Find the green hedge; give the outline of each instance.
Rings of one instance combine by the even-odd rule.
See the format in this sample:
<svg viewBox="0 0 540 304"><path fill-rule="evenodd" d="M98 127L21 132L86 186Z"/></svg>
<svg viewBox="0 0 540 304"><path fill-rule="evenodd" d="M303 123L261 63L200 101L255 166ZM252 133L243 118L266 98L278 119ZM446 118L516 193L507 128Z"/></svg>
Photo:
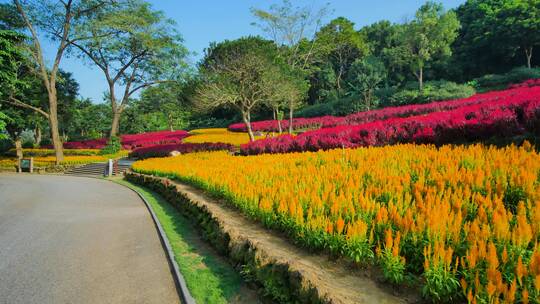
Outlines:
<svg viewBox="0 0 540 304"><path fill-rule="evenodd" d="M470 97L476 93L475 88L467 84L458 84L453 82L441 80L442 81L429 81L425 83L422 93L418 89L418 83L414 82L409 83L401 90L397 90L393 93L389 90L384 91L384 95L380 95L382 106L397 106L402 105L427 103L435 101L458 99Z"/></svg>
<svg viewBox="0 0 540 304"><path fill-rule="evenodd" d="M487 91L497 89L505 89L508 85L518 83L529 79L533 79L540 78L540 68L532 68L521 67L513 69L507 73L503 74L490 74L482 76L483 77L476 78L468 83L475 88L480 91Z"/></svg>
<svg viewBox="0 0 540 304"><path fill-rule="evenodd" d="M380 89L375 92L376 99L372 104L378 104L382 107L424 103L435 101L465 98L473 95L476 91L472 86L465 84L459 84L448 81L429 81L424 84L424 89L421 94L418 89L418 83L414 82L408 83L404 88L388 87ZM360 97L347 97L338 100L307 106L299 110L295 113L295 117L315 117L327 115L343 116L359 111L358 107L354 102Z"/></svg>

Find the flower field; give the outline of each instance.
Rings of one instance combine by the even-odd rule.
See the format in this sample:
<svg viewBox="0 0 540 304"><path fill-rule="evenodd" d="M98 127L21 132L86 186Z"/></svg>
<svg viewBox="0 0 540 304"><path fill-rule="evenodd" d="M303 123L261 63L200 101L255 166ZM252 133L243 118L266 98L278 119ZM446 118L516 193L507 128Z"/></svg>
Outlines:
<svg viewBox="0 0 540 304"><path fill-rule="evenodd" d="M224 143L233 145L238 146L249 142L249 137L247 133L231 132L224 128L212 128L210 129L199 129L193 130L188 133L191 135L183 140L184 143Z"/></svg>
<svg viewBox="0 0 540 304"><path fill-rule="evenodd" d="M397 283L413 280L422 285L422 294L435 302L447 301L477 303L537 303L540 298L540 155L526 142L522 147L495 148L481 145L461 146L442 146L402 144L392 146L282 154L269 154L244 157L232 156L225 152L208 152L187 154L176 157L148 159L134 163L134 171L170 177L193 184L227 200L249 216L271 227L285 232L298 243L309 248L328 251L336 255L346 257L360 264L377 263L388 282Z"/></svg>
<svg viewBox="0 0 540 304"><path fill-rule="evenodd" d="M293 129L312 129L327 128L341 126L355 125L394 118L406 117L422 115L437 112L450 111L462 107L480 104L491 101L506 99L516 94L521 94L528 89L536 86L540 86L540 79L532 79L519 84L512 85L506 90L477 94L467 98L455 100L439 101L426 104L391 107L375 110L355 113L343 117L327 116L311 118L295 118L293 121ZM277 132L279 128L276 120L266 120L262 121L252 122L252 129L256 131ZM229 126L228 129L235 132L248 132L244 123L236 123ZM282 120L281 123L283 130L287 129L289 124L288 120Z"/></svg>
<svg viewBox="0 0 540 304"><path fill-rule="evenodd" d="M129 150L139 147L149 146L161 144L167 144L180 143L184 137L190 136L188 132L183 130L179 130L177 131L160 131L137 134L131 134L121 135L120 137L123 148ZM69 149L101 149L105 147L107 143L107 138L101 138L103 139L67 142L64 143L64 148Z"/></svg>
<svg viewBox="0 0 540 304"><path fill-rule="evenodd" d="M164 157L168 156L172 151L176 151L182 154L189 153L209 151L215 151L224 150L231 151L235 146L228 144L218 142L216 143L192 143L170 144L160 145L145 147L138 148L130 152L129 156L133 158L143 159L153 157Z"/></svg>
<svg viewBox="0 0 540 304"><path fill-rule="evenodd" d="M475 103L453 101L453 104L461 104L461 106L420 115L405 117L394 117L362 124L339 126L306 132L295 137L287 135L252 142L241 147L243 154L280 153L299 151L315 151L321 149L329 149L343 147L376 146L407 142L443 144L447 143L464 142L486 139L493 137L509 137L526 133L540 133L540 86L528 86L522 85L508 90L488 93L491 97Z"/></svg>

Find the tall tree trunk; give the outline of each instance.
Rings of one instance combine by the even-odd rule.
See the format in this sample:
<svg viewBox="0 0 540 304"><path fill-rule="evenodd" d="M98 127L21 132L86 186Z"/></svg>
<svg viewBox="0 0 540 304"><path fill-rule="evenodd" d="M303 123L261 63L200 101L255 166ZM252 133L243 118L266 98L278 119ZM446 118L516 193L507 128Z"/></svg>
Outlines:
<svg viewBox="0 0 540 304"><path fill-rule="evenodd" d="M34 136L35 146L40 147L40 146L42 139L42 135L41 126L40 128L39 124L36 124L34 132Z"/></svg>
<svg viewBox="0 0 540 304"><path fill-rule="evenodd" d="M254 141L255 139L252 129L251 123L250 120L250 113L248 112L243 112L242 115L243 120L246 126L250 140L250 141Z"/></svg>
<svg viewBox="0 0 540 304"><path fill-rule="evenodd" d="M419 68L418 75L419 89L420 93L423 93L423 68L422 66Z"/></svg>
<svg viewBox="0 0 540 304"><path fill-rule="evenodd" d="M525 50L527 62L527 66L530 70L531 66L531 63L533 51L533 47L531 45L530 47L526 47Z"/></svg>
<svg viewBox="0 0 540 304"><path fill-rule="evenodd" d="M170 132L174 131L174 126L172 116L170 113L167 116L168 123L169 129L169 131L172 131Z"/></svg>
<svg viewBox="0 0 540 304"><path fill-rule="evenodd" d="M20 135L19 134L15 137L14 144L15 142L16 156L18 159L22 159L23 158L23 154L22 143Z"/></svg>
<svg viewBox="0 0 540 304"><path fill-rule="evenodd" d="M281 135L282 132L282 128L281 119L279 116L279 110L278 108L274 108L273 115L274 120L277 122L278 130L278 131Z"/></svg>
<svg viewBox="0 0 540 304"><path fill-rule="evenodd" d="M289 120L288 133L292 135L293 133L293 118L294 108L292 102L289 107Z"/></svg>
<svg viewBox="0 0 540 304"><path fill-rule="evenodd" d="M119 130L120 115L121 115L120 111L116 110L113 110L113 115L112 122L111 126L110 137L114 137L118 136Z"/></svg>
<svg viewBox="0 0 540 304"><path fill-rule="evenodd" d="M341 80L343 73L343 67L340 65L339 71L337 76L336 79L336 84L338 97L342 96L341 95Z"/></svg>
<svg viewBox="0 0 540 304"><path fill-rule="evenodd" d="M49 91L49 121L51 132L51 138L52 140L56 158L56 164L58 165L64 160L63 145L60 137L59 130L59 125L57 113L57 100L55 84L54 81L51 85L53 87Z"/></svg>

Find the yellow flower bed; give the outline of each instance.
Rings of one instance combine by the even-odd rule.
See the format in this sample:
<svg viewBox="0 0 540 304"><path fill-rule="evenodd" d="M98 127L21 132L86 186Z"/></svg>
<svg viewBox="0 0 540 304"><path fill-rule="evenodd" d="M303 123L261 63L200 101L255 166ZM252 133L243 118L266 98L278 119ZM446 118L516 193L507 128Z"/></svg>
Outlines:
<svg viewBox="0 0 540 304"><path fill-rule="evenodd" d="M361 263L375 263L380 266L385 278L394 283L401 283L407 274L421 275L422 293L436 302L445 301L476 303L515 302L537 302L540 297L540 156L529 146L500 148L481 146L432 146L407 144L394 146L243 157L232 156L225 152L210 152L186 154L177 157L149 159L136 162L133 167L138 172L169 176L193 184L227 200L245 213L269 226L286 232L299 243L309 248L326 250Z"/></svg>
<svg viewBox="0 0 540 304"><path fill-rule="evenodd" d="M244 144L249 142L249 136L247 133L235 132L231 132L224 128L211 128L209 129L198 129L190 131L191 135L183 140L183 142L188 143L196 143L215 142L226 143L240 146L238 145ZM263 138L261 137L256 137L256 139Z"/></svg>
<svg viewBox="0 0 540 304"><path fill-rule="evenodd" d="M42 156L54 156L55 154L54 149L34 148L26 148L22 150L24 156L35 156L33 157ZM64 149L64 155L69 156L84 156L95 155L99 154L100 150L98 149ZM10 149L7 153L10 155L15 156L17 151L14 149Z"/></svg>
<svg viewBox="0 0 540 304"><path fill-rule="evenodd" d="M93 155L71 156L65 156L62 165L81 165L96 162L104 162L110 159L114 159L128 156L128 151L124 150L112 155ZM54 164L56 160L55 156L40 156L36 157L33 157L34 161L34 165L39 167L44 166L49 166ZM0 159L0 167L11 167L16 166L18 160L14 157L4 157Z"/></svg>

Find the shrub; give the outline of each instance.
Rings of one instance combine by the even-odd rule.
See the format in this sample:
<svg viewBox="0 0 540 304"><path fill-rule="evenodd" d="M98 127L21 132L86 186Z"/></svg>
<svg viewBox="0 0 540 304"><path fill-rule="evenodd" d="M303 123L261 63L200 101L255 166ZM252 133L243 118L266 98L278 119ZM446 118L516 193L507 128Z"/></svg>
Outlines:
<svg viewBox="0 0 540 304"><path fill-rule="evenodd" d="M321 116L328 115L334 115L334 107L335 103L327 102L329 103L320 103L312 105L307 106L297 111L296 111L295 115L299 117L304 117L308 118Z"/></svg>
<svg viewBox="0 0 540 304"><path fill-rule="evenodd" d="M101 155L105 155L114 154L120 151L122 147L119 137L113 136L107 141L107 145L101 150L99 154Z"/></svg>
<svg viewBox="0 0 540 304"><path fill-rule="evenodd" d="M469 83L477 89L483 91L490 89L499 88L501 89L505 87L510 84L518 83L524 81L528 79L533 79L540 78L540 68L530 68L521 67L513 69L507 73L503 74L491 74L485 75L481 77L474 79Z"/></svg>
<svg viewBox="0 0 540 304"><path fill-rule="evenodd" d="M388 105L401 105L425 103L436 101L456 99L466 98L474 95L475 90L472 86L465 84L459 84L448 81L426 81L422 94L418 89L417 83L410 83L402 90L397 91L393 94L386 97L388 99L383 99L383 104Z"/></svg>

